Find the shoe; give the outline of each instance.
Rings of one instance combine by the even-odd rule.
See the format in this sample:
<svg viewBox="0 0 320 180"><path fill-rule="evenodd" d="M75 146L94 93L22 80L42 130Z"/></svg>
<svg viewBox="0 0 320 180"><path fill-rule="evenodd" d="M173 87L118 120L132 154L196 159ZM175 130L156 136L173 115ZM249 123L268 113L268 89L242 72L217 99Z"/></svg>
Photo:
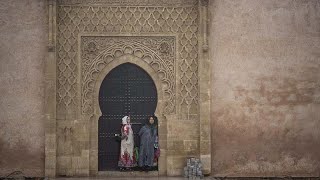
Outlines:
<svg viewBox="0 0 320 180"><path fill-rule="evenodd" d="M139 165L139 170L140 172L144 171L144 167L140 167Z"/></svg>
<svg viewBox="0 0 320 180"><path fill-rule="evenodd" d="M144 166L144 171L147 172L149 171L148 166Z"/></svg>
<svg viewBox="0 0 320 180"><path fill-rule="evenodd" d="M146 171L150 171L151 170L151 166L146 166Z"/></svg>

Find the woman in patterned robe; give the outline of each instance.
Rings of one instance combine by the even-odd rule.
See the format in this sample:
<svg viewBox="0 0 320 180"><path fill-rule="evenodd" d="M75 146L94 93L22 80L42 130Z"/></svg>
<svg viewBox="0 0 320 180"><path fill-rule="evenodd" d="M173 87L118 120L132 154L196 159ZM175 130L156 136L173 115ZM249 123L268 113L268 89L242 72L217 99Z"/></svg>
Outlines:
<svg viewBox="0 0 320 180"><path fill-rule="evenodd" d="M121 139L122 137L121 144L121 151L118 163L118 165L120 168L121 169L129 169L132 167L136 166L136 164L134 156L134 150L133 152L134 146L134 138L133 133L130 122L130 117L128 116L126 116L122 118L122 122L121 135L122 133Z"/></svg>

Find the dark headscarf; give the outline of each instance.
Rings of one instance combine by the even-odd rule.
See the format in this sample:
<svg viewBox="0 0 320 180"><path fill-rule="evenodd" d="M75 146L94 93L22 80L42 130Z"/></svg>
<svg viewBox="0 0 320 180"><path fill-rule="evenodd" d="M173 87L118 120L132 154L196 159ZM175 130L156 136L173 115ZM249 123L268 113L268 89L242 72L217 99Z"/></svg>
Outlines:
<svg viewBox="0 0 320 180"><path fill-rule="evenodd" d="M147 124L151 129L152 136L154 134L154 130L157 128L158 122L158 118L154 115L150 116L148 116L147 120ZM154 119L154 123L152 124L150 124L149 119L152 117Z"/></svg>

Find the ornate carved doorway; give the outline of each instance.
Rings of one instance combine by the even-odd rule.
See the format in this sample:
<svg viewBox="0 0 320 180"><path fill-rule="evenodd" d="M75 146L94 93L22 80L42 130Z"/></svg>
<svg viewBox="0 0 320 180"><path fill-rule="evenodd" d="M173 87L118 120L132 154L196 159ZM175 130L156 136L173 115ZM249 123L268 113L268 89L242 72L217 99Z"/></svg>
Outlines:
<svg viewBox="0 0 320 180"><path fill-rule="evenodd" d="M99 119L98 130L99 136L98 141L98 167L99 171L110 170L116 170L120 152L120 143L114 139L114 135L120 133L121 121L122 117L126 115L130 115L132 121L135 138L135 146L139 146L139 139L137 134L143 123L145 123L147 117L154 114L157 104L157 92L155 84L149 75L142 69L136 65L129 63L125 63L113 69L104 79L101 85L99 93L99 103L102 114Z"/></svg>
<svg viewBox="0 0 320 180"><path fill-rule="evenodd" d="M48 0L48 7L49 21L48 56L46 64L46 146L45 175L51 177L59 175L76 176L93 176L100 175L99 170L107 169L107 165L100 164L107 161L101 156L99 141L104 143L105 149L108 145L106 134L101 135L104 139L99 139L100 133L112 133L112 131L100 130L99 120L111 114L102 107L99 101L101 85L108 74L127 63L135 64L139 71L146 72L152 79L156 87L156 101L157 107L155 112L159 120L159 143L161 151L158 167L158 174L162 176L176 176L181 175L186 158L191 156L200 157L207 174L211 172L210 105L210 83L211 79L210 70L211 62L208 52L207 24L208 6L208 0ZM140 106L131 103L129 112L128 106L113 107L125 110L109 121L119 122L122 115L130 113L134 122L139 122L138 115ZM119 123L113 129L118 133ZM141 83L137 88L144 89ZM149 114L155 113L153 107ZM114 156L114 163L119 158ZM110 122L105 120L106 126L112 128L106 123ZM134 95L139 97L148 95ZM151 101L146 108L150 107ZM177 134L178 131L185 132ZM130 93L134 93L132 88ZM102 105L107 107L112 105ZM108 97L108 94L102 95Z"/></svg>

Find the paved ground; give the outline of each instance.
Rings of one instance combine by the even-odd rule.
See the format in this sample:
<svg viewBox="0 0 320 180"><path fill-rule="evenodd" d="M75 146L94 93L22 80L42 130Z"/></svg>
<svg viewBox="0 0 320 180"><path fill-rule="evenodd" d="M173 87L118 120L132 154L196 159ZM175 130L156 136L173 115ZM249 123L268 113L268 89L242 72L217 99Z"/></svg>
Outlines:
<svg viewBox="0 0 320 180"><path fill-rule="evenodd" d="M151 178L145 177L126 177L128 178L120 177L101 177L93 178L95 177L92 177L88 178L57 178L57 180L185 180L189 178L175 177L149 177Z"/></svg>
<svg viewBox="0 0 320 180"><path fill-rule="evenodd" d="M200 180L200 178L196 179L179 177L92 177L88 178L57 178L57 180L132 180L130 179L135 180ZM208 180L320 180L320 177L266 177L262 178L254 177L246 177L230 178L226 178L210 177L206 177L203 179Z"/></svg>
<svg viewBox="0 0 320 180"><path fill-rule="evenodd" d="M180 177L95 177L85 178L81 177L83 178L56 178L56 180L132 180L130 179L135 180L198 180L199 178L198 179L194 179L190 178L191 179ZM250 177L227 178L207 177L203 178L206 180L320 180L320 177L268 177L261 178L253 177L248 178Z"/></svg>
<svg viewBox="0 0 320 180"><path fill-rule="evenodd" d="M59 177L55 178L35 177L14 176L6 177L0 177L0 180L200 180L200 178L196 178L194 179L190 178L178 177L160 177L156 176L156 178L154 173L142 174L133 173L128 175L129 174L119 174L115 173L111 175L113 176L106 176L103 174L96 177ZM205 177L204 180L320 180L320 177L296 177L285 176L281 177ZM141 175L139 176L137 178L137 175Z"/></svg>

